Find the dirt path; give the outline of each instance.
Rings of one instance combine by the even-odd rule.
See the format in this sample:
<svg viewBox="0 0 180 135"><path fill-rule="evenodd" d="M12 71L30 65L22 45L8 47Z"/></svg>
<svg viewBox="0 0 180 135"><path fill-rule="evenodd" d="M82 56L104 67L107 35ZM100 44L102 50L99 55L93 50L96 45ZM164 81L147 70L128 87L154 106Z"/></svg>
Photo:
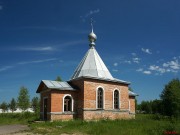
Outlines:
<svg viewBox="0 0 180 135"><path fill-rule="evenodd" d="M17 131L18 132L25 131L25 130L29 130L29 127L26 125L2 125L4 126L0 126L0 135L6 135L11 134L12 135L14 132L14 134L17 133L17 135L18 135ZM19 134L20 135L20 132Z"/></svg>

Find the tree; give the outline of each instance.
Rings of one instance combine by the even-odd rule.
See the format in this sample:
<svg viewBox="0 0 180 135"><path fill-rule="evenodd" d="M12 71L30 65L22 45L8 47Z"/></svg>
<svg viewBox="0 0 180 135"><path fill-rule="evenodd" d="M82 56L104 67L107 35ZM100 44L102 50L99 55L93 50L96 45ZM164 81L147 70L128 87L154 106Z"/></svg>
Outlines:
<svg viewBox="0 0 180 135"><path fill-rule="evenodd" d="M60 76L56 76L58 77L54 80L57 81L62 81L61 77Z"/></svg>
<svg viewBox="0 0 180 135"><path fill-rule="evenodd" d="M8 104L5 102L3 102L0 107L2 110L2 112L4 112L8 110Z"/></svg>
<svg viewBox="0 0 180 135"><path fill-rule="evenodd" d="M172 116L178 118L176 117L180 117L180 80L178 79L174 79L172 80L166 85L165 86L160 96L162 100L163 114L168 116Z"/></svg>
<svg viewBox="0 0 180 135"><path fill-rule="evenodd" d="M141 112L150 113L152 113L151 101L142 101L140 105L140 108Z"/></svg>
<svg viewBox="0 0 180 135"><path fill-rule="evenodd" d="M37 113L39 112L40 106L40 101L38 97L34 97L32 100L31 104L34 112Z"/></svg>
<svg viewBox="0 0 180 135"><path fill-rule="evenodd" d="M20 90L18 98L18 107L24 111L29 108L30 103L29 100L29 93L27 88L23 87L21 87Z"/></svg>
<svg viewBox="0 0 180 135"><path fill-rule="evenodd" d="M153 100L151 105L152 107L152 113L155 114L162 114L162 100L158 100L156 99L154 100Z"/></svg>
<svg viewBox="0 0 180 135"><path fill-rule="evenodd" d="M14 98L12 98L11 103L10 101L9 107L12 112L12 113L16 110L17 106L16 102Z"/></svg>

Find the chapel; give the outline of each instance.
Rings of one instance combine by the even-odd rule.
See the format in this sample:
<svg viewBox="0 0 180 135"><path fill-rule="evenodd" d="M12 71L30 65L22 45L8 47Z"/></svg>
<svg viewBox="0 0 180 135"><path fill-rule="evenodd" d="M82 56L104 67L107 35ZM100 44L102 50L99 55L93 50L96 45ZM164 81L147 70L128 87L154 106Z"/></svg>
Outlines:
<svg viewBox="0 0 180 135"><path fill-rule="evenodd" d="M88 36L89 42L89 48L87 52L75 70L72 76L69 81L62 81L64 82L49 80L42 80L39 85L36 92L40 94L40 118L43 120L66 120L77 119L88 120L111 119L126 119L135 118L135 97L138 95L128 90L130 83L113 77L106 66L101 58L95 48L95 42L97 38L96 34L93 31L93 27L91 22L92 30Z"/></svg>

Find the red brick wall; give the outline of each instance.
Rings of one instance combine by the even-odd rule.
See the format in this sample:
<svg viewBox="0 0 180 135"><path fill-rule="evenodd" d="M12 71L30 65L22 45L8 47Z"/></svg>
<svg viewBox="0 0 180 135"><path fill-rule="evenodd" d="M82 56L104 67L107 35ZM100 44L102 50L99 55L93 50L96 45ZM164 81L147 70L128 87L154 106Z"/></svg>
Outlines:
<svg viewBox="0 0 180 135"><path fill-rule="evenodd" d="M128 97L129 99L128 90L128 86L126 85L122 85L117 83L107 82L96 80L91 80L89 79L84 81L84 108L96 108L96 91L99 86L101 86L104 90L105 96L105 100L104 109L113 109L113 91L117 89L120 93L120 105L121 103L120 109L123 110L128 110L129 105L128 107L129 102Z"/></svg>
<svg viewBox="0 0 180 135"><path fill-rule="evenodd" d="M54 112L63 112L63 99L64 95L68 94L71 95L74 101L74 105L73 108L75 112L76 108L76 92L74 91L64 91L53 90L49 91L43 92L40 93L41 97L40 106L41 114L40 116L42 120L43 118L43 102L44 98L48 98L48 110L47 108L48 112L47 111L48 115L48 120L60 119L59 120L62 118L63 119L67 118L68 119L72 119L73 117L73 115L68 115L70 114L66 115L64 114L58 115L53 115L49 113Z"/></svg>
<svg viewBox="0 0 180 135"><path fill-rule="evenodd" d="M62 91L58 90L52 90L51 93L51 112L63 112L63 105L62 107L63 103L63 97L66 95L71 95L75 103L76 99L76 92L74 91L69 91L65 90L65 91L60 90ZM76 110L75 106L76 108L75 104L73 107L75 111Z"/></svg>
<svg viewBox="0 0 180 135"><path fill-rule="evenodd" d="M84 114L84 120L93 120L108 119L113 119L111 120L118 119L128 119L132 117L129 116L129 112L119 112L105 111L85 111Z"/></svg>
<svg viewBox="0 0 180 135"><path fill-rule="evenodd" d="M130 113L135 113L135 97L130 96L129 98L130 102Z"/></svg>
<svg viewBox="0 0 180 135"><path fill-rule="evenodd" d="M87 79L83 79L79 80L76 80L71 83L79 87L80 90L78 90L79 92L77 96L78 100L78 106L79 110L78 112L79 118L85 119L90 120L88 119L93 119L95 118L100 119L105 117L115 119L117 118L120 119L124 117L124 118L128 118L129 114L128 110L129 108L129 100L128 89L128 85L111 82L103 81L99 80ZM98 87L100 87L101 86L104 90L104 94L105 98L104 109L110 111L95 111L96 109L96 91ZM113 112L113 91L117 89L120 93L120 110L123 112ZM89 111L84 111L81 109L89 110ZM90 110L94 110L92 111L91 112ZM124 112L122 111L125 110Z"/></svg>
<svg viewBox="0 0 180 135"><path fill-rule="evenodd" d="M130 118L135 116L133 115L134 116L129 115L129 110L128 112L129 106L129 101L130 103L130 111L131 113L135 113L135 100L130 97L129 99L128 89L128 85L124 84L119 84L119 83L103 81L99 80L87 79L82 79L80 80L76 80L72 82L71 81L71 85L75 87L78 90L74 91L68 91L52 90L48 92L45 92L41 93L41 98L42 100L44 96L45 97L48 97L48 107L49 105L48 112L64 112L63 111L63 96L66 94L72 95L72 96L74 100L74 112L76 112L77 116L68 114L51 114L49 113L49 119L54 120L58 120L73 119L74 117L79 118L86 120L95 119L100 119L104 118L115 119ZM104 91L104 96L105 101L104 106L104 110L100 111L96 110L96 91L98 87L102 87ZM120 93L120 111L115 111L113 108L113 91L117 89ZM43 102L41 99L41 107L41 112L43 112Z"/></svg>
<svg viewBox="0 0 180 135"><path fill-rule="evenodd" d="M76 80L72 82L71 81L71 85L75 87L76 88L77 88L76 94L77 94L76 106L77 118L83 119L83 112L82 108L84 108L84 81L82 80Z"/></svg>
<svg viewBox="0 0 180 135"><path fill-rule="evenodd" d="M49 118L53 121L60 120L72 120L74 118L73 115L69 115L68 113L68 115L62 114L64 115L59 114L61 115L55 114L51 114L51 118Z"/></svg>

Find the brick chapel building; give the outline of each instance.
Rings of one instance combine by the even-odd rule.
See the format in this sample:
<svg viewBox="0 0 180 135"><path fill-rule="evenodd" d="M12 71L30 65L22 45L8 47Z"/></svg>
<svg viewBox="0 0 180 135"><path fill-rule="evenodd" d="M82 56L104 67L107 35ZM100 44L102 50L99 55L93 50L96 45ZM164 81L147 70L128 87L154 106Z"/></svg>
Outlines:
<svg viewBox="0 0 180 135"><path fill-rule="evenodd" d="M80 63L69 81L63 82L47 80L42 80L40 83L36 92L40 94L40 112L41 112L40 116L42 120L69 120L78 118L84 120L111 119L124 119L135 118L135 98L136 94L128 90L128 87L130 83L125 81L114 78L109 71L106 66L97 52L95 48L95 42L97 38L93 31L92 27L92 31L89 35L90 47L89 49Z"/></svg>

